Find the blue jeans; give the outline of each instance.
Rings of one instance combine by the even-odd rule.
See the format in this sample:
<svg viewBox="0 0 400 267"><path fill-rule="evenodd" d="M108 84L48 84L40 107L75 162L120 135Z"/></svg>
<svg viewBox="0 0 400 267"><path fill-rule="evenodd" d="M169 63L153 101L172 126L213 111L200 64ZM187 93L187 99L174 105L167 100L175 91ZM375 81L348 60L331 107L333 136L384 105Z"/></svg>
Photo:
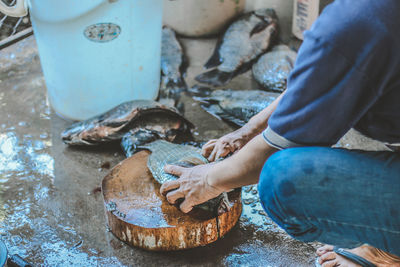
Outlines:
<svg viewBox="0 0 400 267"><path fill-rule="evenodd" d="M400 256L400 153L388 152L372 152L316 147L286 149L276 153L267 160L261 173L259 185L260 198L264 208L271 218L291 236L305 242L317 241L346 248L352 248L366 243L390 253Z"/></svg>

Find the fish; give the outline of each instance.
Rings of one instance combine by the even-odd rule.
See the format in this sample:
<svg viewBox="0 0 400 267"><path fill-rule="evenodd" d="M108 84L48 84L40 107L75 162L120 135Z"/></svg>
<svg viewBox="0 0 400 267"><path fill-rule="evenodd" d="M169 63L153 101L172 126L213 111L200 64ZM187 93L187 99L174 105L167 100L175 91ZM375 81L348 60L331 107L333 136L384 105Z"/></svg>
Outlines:
<svg viewBox="0 0 400 267"><path fill-rule="evenodd" d="M135 150L137 146L159 139L165 139L169 141L174 141L179 135L186 135L190 136L191 131L195 126L180 114L175 108L171 107L165 106L155 101L147 100L135 100L123 103L112 109L100 115L84 121L74 123L64 131L61 135L63 142L72 146L91 146L124 140L123 148L131 153Z"/></svg>
<svg viewBox="0 0 400 267"><path fill-rule="evenodd" d="M264 89L273 91L282 92L287 89L287 80L289 75L293 68L297 55L297 53L285 45L277 45L269 52L260 57L256 63L252 67L253 76L255 79Z"/></svg>
<svg viewBox="0 0 400 267"><path fill-rule="evenodd" d="M278 23L278 17L273 9L261 9L245 14L230 25L216 45L214 52L204 67L207 69L215 68L210 71L198 75L195 79L199 82L218 87L226 84L236 76L249 70L256 59L262 54L268 50L277 39L279 30Z"/></svg>
<svg viewBox="0 0 400 267"><path fill-rule="evenodd" d="M209 163L209 161L201 155L201 149L189 145L175 144L162 140L158 140L141 147L143 149L150 151L151 153L148 158L147 166L156 181L161 185L168 181L178 180L177 177L164 171L164 166L170 164L185 167L192 167ZM221 195L202 204L196 206L194 207L210 213L214 215L214 216L222 214L230 210L231 206L228 197L227 193L222 193Z"/></svg>
<svg viewBox="0 0 400 267"><path fill-rule="evenodd" d="M159 102L176 107L179 103L180 97L183 92L187 91L187 85L184 77L188 66L188 61L181 44L177 38L175 31L165 25L162 30L162 38L161 61L161 81L159 97Z"/></svg>
<svg viewBox="0 0 400 267"><path fill-rule="evenodd" d="M207 87L195 86L189 90L194 100L202 103L201 107L209 113L219 119L227 121L241 127L247 123L252 117L260 112L272 103L280 94L272 92L268 92L260 90L240 90L224 89L214 90Z"/></svg>

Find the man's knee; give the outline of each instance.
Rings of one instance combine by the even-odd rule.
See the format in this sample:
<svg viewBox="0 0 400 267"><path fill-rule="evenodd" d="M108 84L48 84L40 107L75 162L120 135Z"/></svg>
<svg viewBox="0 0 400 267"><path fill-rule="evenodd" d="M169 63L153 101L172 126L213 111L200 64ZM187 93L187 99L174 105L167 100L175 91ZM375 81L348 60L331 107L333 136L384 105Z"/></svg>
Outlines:
<svg viewBox="0 0 400 267"><path fill-rule="evenodd" d="M280 200L286 199L292 197L296 192L296 185L305 183L301 181L309 179L309 173L312 172L313 167L309 164L310 162L305 155L304 157L297 155L300 153L299 149L285 149L287 150L280 151L271 156L266 162L260 175L259 188L260 196L263 201L267 202L273 198L276 198Z"/></svg>
<svg viewBox="0 0 400 267"><path fill-rule="evenodd" d="M301 211L305 192L303 187L311 183L313 168L312 152L307 149L287 149L276 153L270 157L264 166L260 176L259 187L260 200L264 208L270 217L279 225L283 228L291 235L299 239L309 239L305 233L313 232L313 226L308 223Z"/></svg>
<svg viewBox="0 0 400 267"><path fill-rule="evenodd" d="M259 189L260 195L268 196L269 195L273 195L281 199L286 199L291 197L295 197L296 192L302 194L305 189L312 187L315 183L325 171L326 167L324 161L327 154L331 153L332 149L328 148L314 147L307 147L303 148L293 148L280 151L272 155L265 163L260 176ZM301 186L301 192L297 189Z"/></svg>

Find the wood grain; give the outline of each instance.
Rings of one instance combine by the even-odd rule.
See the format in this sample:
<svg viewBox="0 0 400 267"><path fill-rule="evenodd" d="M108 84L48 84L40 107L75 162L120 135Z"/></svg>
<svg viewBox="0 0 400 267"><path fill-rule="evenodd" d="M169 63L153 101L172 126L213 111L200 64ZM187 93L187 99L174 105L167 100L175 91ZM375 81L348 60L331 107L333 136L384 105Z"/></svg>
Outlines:
<svg viewBox="0 0 400 267"><path fill-rule="evenodd" d="M108 224L113 234L130 245L149 250L164 251L188 249L209 244L224 236L237 222L241 214L242 207L240 190L236 190L228 194L232 207L230 211L219 216L205 213L198 209L194 209L190 214L184 214L175 206L169 204L164 196L159 193L160 186L153 178L147 167L147 159L150 152L142 151L125 160L113 168L107 176L102 180L102 191Z"/></svg>

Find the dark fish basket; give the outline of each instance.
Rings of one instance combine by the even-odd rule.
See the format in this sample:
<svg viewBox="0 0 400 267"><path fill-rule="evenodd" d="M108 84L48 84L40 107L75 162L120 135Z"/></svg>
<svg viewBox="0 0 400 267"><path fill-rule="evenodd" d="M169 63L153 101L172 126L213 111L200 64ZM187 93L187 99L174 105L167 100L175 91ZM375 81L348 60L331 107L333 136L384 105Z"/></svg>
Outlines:
<svg viewBox="0 0 400 267"><path fill-rule="evenodd" d="M28 36L32 34L31 22L30 21L29 16L18 18L8 16L0 12L0 50ZM4 2L7 6L13 6L17 0L0 0Z"/></svg>

